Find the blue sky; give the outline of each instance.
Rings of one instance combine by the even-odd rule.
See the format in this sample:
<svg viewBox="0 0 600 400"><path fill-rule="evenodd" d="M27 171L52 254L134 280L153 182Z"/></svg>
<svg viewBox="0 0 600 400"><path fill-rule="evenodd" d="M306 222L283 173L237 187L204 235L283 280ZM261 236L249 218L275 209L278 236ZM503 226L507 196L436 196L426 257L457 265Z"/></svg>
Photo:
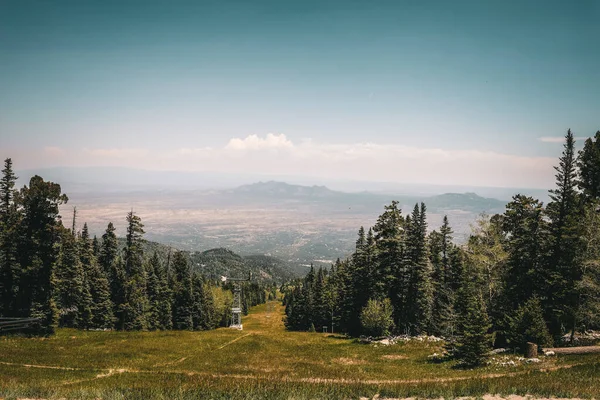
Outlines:
<svg viewBox="0 0 600 400"><path fill-rule="evenodd" d="M12 156L21 167L111 165L164 169L273 172L277 173L411 182L544 187L553 181L552 161L561 153L560 142L539 138L560 138L570 127L578 137L590 136L600 128L600 64L600 1L293 1L79 1L39 2L0 0L0 157Z"/></svg>

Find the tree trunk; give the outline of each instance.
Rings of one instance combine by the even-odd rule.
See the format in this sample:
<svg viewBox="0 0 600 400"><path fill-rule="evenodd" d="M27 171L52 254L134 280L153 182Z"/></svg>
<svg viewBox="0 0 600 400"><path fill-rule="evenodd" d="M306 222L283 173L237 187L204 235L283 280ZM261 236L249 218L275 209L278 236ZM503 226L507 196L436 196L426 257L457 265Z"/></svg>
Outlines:
<svg viewBox="0 0 600 400"><path fill-rule="evenodd" d="M537 344L531 342L527 342L526 351L526 357L529 358L536 358L538 355L538 348Z"/></svg>

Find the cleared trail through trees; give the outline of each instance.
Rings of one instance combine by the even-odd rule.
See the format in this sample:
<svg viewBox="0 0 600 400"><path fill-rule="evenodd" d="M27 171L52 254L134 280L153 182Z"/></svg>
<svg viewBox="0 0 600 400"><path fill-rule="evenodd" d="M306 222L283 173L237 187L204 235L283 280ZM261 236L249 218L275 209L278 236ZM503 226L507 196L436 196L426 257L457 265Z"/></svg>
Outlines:
<svg viewBox="0 0 600 400"><path fill-rule="evenodd" d="M327 346L336 346L323 341L334 340L318 334L308 334L300 332L286 332L282 322L283 310L281 306L276 307L280 312L267 316L266 306L259 306L248 316L244 325L245 330L240 332L227 331L230 328L221 328L220 333L225 334L224 341L206 348L190 348L187 353L179 354L177 358L139 367L119 365L101 368L60 365L47 365L40 363L20 363L0 361L0 365L21 368L30 368L90 373L88 377L74 378L55 383L61 386L75 385L109 378L119 374L180 376L230 380L257 380L271 382L280 382L316 384L361 385L407 385L464 381L479 379L493 379L526 375L531 373L548 372L575 367L584 364L580 363L560 365L547 365L516 371L482 373L478 375L448 376L396 379L378 379L378 377L347 378L333 375L328 377L325 370L319 376L311 373L307 376L298 376L293 373L274 374L248 373L241 368L228 373L224 370L202 370L195 361L204 357L218 356L224 351L229 351L229 346L244 346L251 343L241 340L247 338L260 344L274 338L281 341L296 340L296 346L305 346L308 340L322 341ZM406 358L410 362L408 357L398 354L388 355L382 359L403 362ZM579 347L566 349L551 349L560 354L573 354L567 351L581 351ZM582 348L588 351L600 349L600 345L593 348ZM210 335L214 332L199 332L198 335ZM375 362L363 360L359 365Z"/></svg>

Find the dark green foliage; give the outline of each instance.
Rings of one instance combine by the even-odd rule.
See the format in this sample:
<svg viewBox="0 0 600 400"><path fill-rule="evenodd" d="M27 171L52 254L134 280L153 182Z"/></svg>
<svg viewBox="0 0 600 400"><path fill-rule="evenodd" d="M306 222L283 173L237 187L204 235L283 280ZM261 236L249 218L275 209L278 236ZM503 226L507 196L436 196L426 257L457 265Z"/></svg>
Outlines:
<svg viewBox="0 0 600 400"><path fill-rule="evenodd" d="M193 314L192 316L193 326L195 330L207 330L216 328L219 322L213 299L210 292L210 288L199 274L195 274L192 280L193 298Z"/></svg>
<svg viewBox="0 0 600 400"><path fill-rule="evenodd" d="M182 252L175 252L173 259L173 277L171 286L173 291L173 328L180 330L189 330L193 329L193 300L192 279L189 264L187 260Z"/></svg>
<svg viewBox="0 0 600 400"><path fill-rule="evenodd" d="M406 224L407 228L406 234L405 255L404 259L406 264L405 270L407 275L408 286L407 291L407 301L404 305L404 312L400 314L404 318L397 323L404 328L403 330L410 333L425 333L430 325L431 318L432 296L431 271L427 252L426 233L427 226L425 213L426 213L425 205L422 202L420 209L416 204L410 219Z"/></svg>
<svg viewBox="0 0 600 400"><path fill-rule="evenodd" d="M452 231L449 225L448 218L444 215L443 224L439 232L433 231L429 236L429 250L430 260L432 267L432 275L431 279L433 292L432 307L432 313L429 330L431 334L443 336L447 337L452 335L454 331L456 322L456 318L454 310L455 294L455 284L456 264L459 262L454 254L456 252L452 243Z"/></svg>
<svg viewBox="0 0 600 400"><path fill-rule="evenodd" d="M15 198L15 183L17 178L14 173L12 167L12 160L9 158L4 161L4 167L0 181L0 316L11 317L21 316L17 306L17 291L20 267L17 261L17 246L21 214L18 210Z"/></svg>
<svg viewBox="0 0 600 400"><path fill-rule="evenodd" d="M113 224L109 223L101 242L91 236L86 222L80 232L76 233L76 208L70 229L65 228L58 213L58 207L69 199L61 193L60 186L36 176L31 179L29 185L16 192L14 188L16 178L12 170L12 162L7 158L0 184L0 317L37 317L41 321L27 331L31 334L50 334L57 322L60 326L84 329L155 330L173 329L173 317L179 329L213 329L228 322L227 297L218 292L225 288L215 289L216 282L208 281L197 273L191 274L188 253L175 253L170 283L168 271L171 255L160 255L155 250L149 260L143 250L161 249L161 244L148 245L143 239L144 230L140 218L131 212L127 216L127 232L123 247L119 245ZM274 299L274 287L252 282L243 286L243 301L245 309L266 301L267 293ZM233 258L242 258L229 252Z"/></svg>
<svg viewBox="0 0 600 400"><path fill-rule="evenodd" d="M384 207L384 212L379 217L373 228L376 251L375 261L376 266L372 272L372 290L367 298L381 298L389 297L396 313L395 320L399 321L404 316L402 312L407 302L408 278L406 264L402 262L404 251L403 246L405 221L398 206L398 202L394 201L389 205Z"/></svg>
<svg viewBox="0 0 600 400"><path fill-rule="evenodd" d="M86 295L89 293L91 314L88 327L96 329L107 329L112 328L114 322L113 305L111 299L110 287L108 278L104 270L99 264L96 256L94 252L94 242L90 240L87 223L84 224L79 241L79 253L84 275L84 288Z"/></svg>
<svg viewBox="0 0 600 400"><path fill-rule="evenodd" d="M126 246L124 251L125 281L124 293L125 297L123 304L120 305L123 322L123 329L128 330L142 330L148 328L148 311L149 307L146 289L146 272L144 266L142 244L144 231L140 218L131 211L127 216L127 227Z"/></svg>
<svg viewBox="0 0 600 400"><path fill-rule="evenodd" d="M552 202L548 204L547 213L550 220L551 244L550 256L548 269L547 312L551 317L550 328L554 338L563 334L562 327L566 327L574 333L575 329L580 299L576 284L582 279L582 252L583 248L581 219L583 214L582 202L577 190L577 182L576 157L574 147L576 142L570 129L566 134L563 153L559 160L559 166L555 167L556 171L556 189L549 191Z"/></svg>
<svg viewBox="0 0 600 400"><path fill-rule="evenodd" d="M303 280L297 280L291 288L285 293L284 302L286 305L286 316L284 321L287 328L293 330L307 330L312 326L323 326L326 322L325 311L326 313L325 298L325 284L323 272L320 268L316 274L313 265L310 270ZM318 305L317 300L324 303ZM319 293L317 293L317 285L318 289Z"/></svg>
<svg viewBox="0 0 600 400"><path fill-rule="evenodd" d="M578 163L580 174L580 178L578 182L580 188L588 200L600 199L600 131L597 131L593 139L589 138L585 141L584 148L580 151Z"/></svg>
<svg viewBox="0 0 600 400"><path fill-rule="evenodd" d="M491 348L491 336L488 332L491 326L485 307L485 302L481 292L477 288L471 276L465 275L463 279L462 286L458 293L456 308L459 314L456 336L454 341L450 342L450 354L463 365L470 367L481 365L485 360Z"/></svg>
<svg viewBox="0 0 600 400"><path fill-rule="evenodd" d="M510 329L508 337L511 345L525 352L527 342L531 342L535 343L539 346L544 347L551 346L553 341L543 316L543 310L540 301L538 297L533 297L516 310L510 318L509 325Z"/></svg>
<svg viewBox="0 0 600 400"><path fill-rule="evenodd" d="M59 256L55 269L54 276L54 295L58 309L59 325L63 327L86 328L90 327L92 316L92 300L83 266L79 257L77 243L76 239L69 230L63 230Z"/></svg>
<svg viewBox="0 0 600 400"><path fill-rule="evenodd" d="M59 206L68 201L67 196L61 193L60 185L50 182L45 182L40 176L34 176L30 181L29 186L22 188L19 194L19 201L22 208L22 219L20 223L20 239L18 245L18 260L20 265L19 282L19 289L15 306L18 315L40 318L41 323L33 329L35 333L44 334L51 334L57 318L53 294L53 269L58 257L61 224L59 213Z"/></svg>
<svg viewBox="0 0 600 400"><path fill-rule="evenodd" d="M148 325L148 329L153 330L166 330L172 328L171 291L169 287L166 270L162 264L156 252L155 251L152 257L147 264L147 291L149 306Z"/></svg>
<svg viewBox="0 0 600 400"><path fill-rule="evenodd" d="M547 274L545 267L549 245L549 234L547 224L543 217L543 207L541 202L532 198L517 194L508 205L502 221L504 230L508 235L506 246L508 257L506 264L504 296L504 303L512 311L535 295L543 295Z"/></svg>

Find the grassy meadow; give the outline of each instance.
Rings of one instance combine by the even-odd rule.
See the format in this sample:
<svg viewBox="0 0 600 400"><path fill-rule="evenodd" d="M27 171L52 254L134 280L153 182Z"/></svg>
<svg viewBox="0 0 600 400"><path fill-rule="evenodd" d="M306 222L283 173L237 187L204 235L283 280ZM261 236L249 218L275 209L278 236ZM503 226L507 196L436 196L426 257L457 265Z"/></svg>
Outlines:
<svg viewBox="0 0 600 400"><path fill-rule="evenodd" d="M600 357L594 354L542 358L542 363L513 366L492 365L472 370L457 369L452 363L432 363L427 357L442 348L440 343L412 341L390 346L360 344L354 340L331 334L285 331L282 321L283 309L279 303L273 303L269 310L266 305L254 307L244 321L244 331L224 329L201 332L102 332L59 329L54 337L46 338L0 337L0 398L164 399L233 398L303 399L307 398L340 399L366 397L440 397L479 396L490 393L504 395L512 394L563 397L600 398Z"/></svg>

